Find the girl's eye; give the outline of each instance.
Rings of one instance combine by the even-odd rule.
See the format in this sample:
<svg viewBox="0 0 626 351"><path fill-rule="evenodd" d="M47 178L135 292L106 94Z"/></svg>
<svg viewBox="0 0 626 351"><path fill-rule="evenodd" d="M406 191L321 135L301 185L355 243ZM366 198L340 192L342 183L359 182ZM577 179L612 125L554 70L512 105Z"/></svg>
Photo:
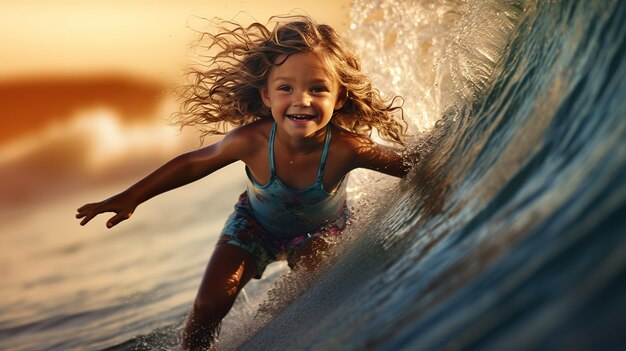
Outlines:
<svg viewBox="0 0 626 351"><path fill-rule="evenodd" d="M278 89L278 90L283 91L290 91L292 90L291 87L284 85L283 86L279 86Z"/></svg>
<svg viewBox="0 0 626 351"><path fill-rule="evenodd" d="M329 90L325 87L321 86L319 87L315 87L311 89L312 92L317 93L327 92Z"/></svg>

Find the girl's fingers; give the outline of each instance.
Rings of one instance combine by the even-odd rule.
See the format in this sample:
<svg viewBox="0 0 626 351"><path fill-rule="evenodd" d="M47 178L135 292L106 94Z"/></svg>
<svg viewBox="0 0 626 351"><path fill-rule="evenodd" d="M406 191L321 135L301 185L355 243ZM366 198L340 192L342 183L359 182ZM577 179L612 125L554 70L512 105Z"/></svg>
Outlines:
<svg viewBox="0 0 626 351"><path fill-rule="evenodd" d="M82 213L81 217L84 217L82 221L80 223L81 226L83 226L89 222L92 219L96 216L96 213L93 213L93 212L87 215L83 214ZM79 215L77 215L77 218L79 218Z"/></svg>
<svg viewBox="0 0 626 351"><path fill-rule="evenodd" d="M111 217L106 224L107 228L111 228L121 222L129 218L132 214L134 209L129 210L128 208L122 210L117 206L106 201L98 203L92 203L84 205L77 210L76 218L81 219L80 225L84 225L86 224L99 214L107 212L114 212L115 216Z"/></svg>
<svg viewBox="0 0 626 351"><path fill-rule="evenodd" d="M76 218L78 218L79 219L87 216L89 214L87 213L91 213L94 211L88 211L84 209L80 209L77 211Z"/></svg>
<svg viewBox="0 0 626 351"><path fill-rule="evenodd" d="M112 210L103 207L101 203L94 203L90 204L87 204L81 207L77 211L76 218L79 219L83 218L79 225L84 225L86 224L99 214L106 212L111 212Z"/></svg>
<svg viewBox="0 0 626 351"><path fill-rule="evenodd" d="M85 209L86 205L77 209L76 219L77 218L81 218L85 216Z"/></svg>
<svg viewBox="0 0 626 351"><path fill-rule="evenodd" d="M86 204L77 209L78 212L84 212L95 206L99 205L99 203L90 203Z"/></svg>
<svg viewBox="0 0 626 351"><path fill-rule="evenodd" d="M101 213L96 210L96 206L98 206L99 205L95 203L91 203L89 204L83 205L83 206L77 209L77 211L76 218L80 218L88 216L91 213Z"/></svg>
<svg viewBox="0 0 626 351"><path fill-rule="evenodd" d="M107 223L107 228L111 228L121 222L131 217L132 213L133 212L119 212L119 213L110 219Z"/></svg>

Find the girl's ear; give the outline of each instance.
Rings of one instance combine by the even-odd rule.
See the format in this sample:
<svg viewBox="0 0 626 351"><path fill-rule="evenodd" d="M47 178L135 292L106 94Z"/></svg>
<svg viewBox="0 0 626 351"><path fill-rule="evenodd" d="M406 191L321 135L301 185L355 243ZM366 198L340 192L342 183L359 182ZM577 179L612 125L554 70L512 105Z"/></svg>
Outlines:
<svg viewBox="0 0 626 351"><path fill-rule="evenodd" d="M348 96L349 93L347 89L341 89L341 91L336 101L334 109L335 111L341 109L345 104L348 101L349 95Z"/></svg>
<svg viewBox="0 0 626 351"><path fill-rule="evenodd" d="M261 98L265 106L269 108L271 105L268 93L268 89L267 86L265 86L259 89L259 90Z"/></svg>

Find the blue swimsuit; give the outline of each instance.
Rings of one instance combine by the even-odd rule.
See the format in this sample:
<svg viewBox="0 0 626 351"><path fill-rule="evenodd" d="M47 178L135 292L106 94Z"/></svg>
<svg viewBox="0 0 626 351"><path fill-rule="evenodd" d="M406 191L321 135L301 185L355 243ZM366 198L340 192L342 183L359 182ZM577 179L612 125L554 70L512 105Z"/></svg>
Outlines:
<svg viewBox="0 0 626 351"><path fill-rule="evenodd" d="M291 267L296 251L317 236L338 235L345 226L348 213L346 203L346 179L342 180L337 189L330 194L323 187L323 172L331 139L330 124L327 128L322 155L315 183L303 190L295 190L284 184L276 175L274 161L274 144L277 124L273 123L269 138L269 153L270 175L269 181L265 185L257 184L246 166L246 171L248 180L247 191L242 194L223 230L218 244L226 243L241 247L254 255L257 261L257 279L261 276L267 264L286 256Z"/></svg>

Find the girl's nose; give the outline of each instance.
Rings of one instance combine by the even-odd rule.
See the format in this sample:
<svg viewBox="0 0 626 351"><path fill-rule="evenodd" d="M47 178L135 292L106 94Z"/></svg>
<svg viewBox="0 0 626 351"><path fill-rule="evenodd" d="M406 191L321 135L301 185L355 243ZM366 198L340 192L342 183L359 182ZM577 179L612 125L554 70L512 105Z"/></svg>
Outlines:
<svg viewBox="0 0 626 351"><path fill-rule="evenodd" d="M310 95L306 92L302 92L297 94L296 93L294 104L298 106L310 106L311 100L312 100Z"/></svg>

